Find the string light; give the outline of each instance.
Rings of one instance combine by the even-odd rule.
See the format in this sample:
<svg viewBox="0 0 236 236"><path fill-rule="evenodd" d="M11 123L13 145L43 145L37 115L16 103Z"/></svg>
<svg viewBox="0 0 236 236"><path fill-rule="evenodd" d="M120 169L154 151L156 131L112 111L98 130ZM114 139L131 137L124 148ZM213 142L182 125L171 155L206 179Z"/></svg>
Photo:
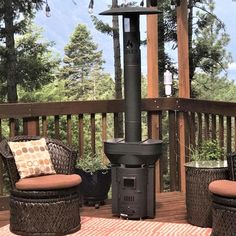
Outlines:
<svg viewBox="0 0 236 236"><path fill-rule="evenodd" d="M49 17L51 16L51 11L49 6L47 0L46 0L46 4L45 11L46 16Z"/></svg>
<svg viewBox="0 0 236 236"><path fill-rule="evenodd" d="M88 10L89 14L92 14L93 12L94 1L92 0L90 0L89 7L88 5Z"/></svg>

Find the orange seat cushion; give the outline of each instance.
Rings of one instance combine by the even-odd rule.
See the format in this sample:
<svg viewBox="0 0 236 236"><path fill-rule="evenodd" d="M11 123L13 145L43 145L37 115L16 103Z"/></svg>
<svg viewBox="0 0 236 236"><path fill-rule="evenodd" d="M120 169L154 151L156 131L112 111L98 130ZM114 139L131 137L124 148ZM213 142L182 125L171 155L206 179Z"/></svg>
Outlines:
<svg viewBox="0 0 236 236"><path fill-rule="evenodd" d="M57 174L53 175L48 175L33 177L20 179L16 184L16 188L20 190L51 190L68 188L73 187L79 185L82 181L80 175L74 174L68 175L60 174Z"/></svg>
<svg viewBox="0 0 236 236"><path fill-rule="evenodd" d="M236 181L224 180L215 180L209 184L209 190L210 192L221 196L230 197L236 197Z"/></svg>

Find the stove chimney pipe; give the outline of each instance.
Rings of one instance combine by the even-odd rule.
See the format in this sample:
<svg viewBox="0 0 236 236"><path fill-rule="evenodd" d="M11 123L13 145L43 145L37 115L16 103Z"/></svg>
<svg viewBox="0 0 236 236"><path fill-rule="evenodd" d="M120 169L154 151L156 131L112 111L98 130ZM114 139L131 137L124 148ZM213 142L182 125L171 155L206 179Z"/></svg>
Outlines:
<svg viewBox="0 0 236 236"><path fill-rule="evenodd" d="M123 20L123 27L124 31L123 35L124 55L124 84L125 92L124 90L125 100L125 142L137 142L141 141L141 62L140 43L139 20L139 15L135 14L130 14L128 15L124 15Z"/></svg>

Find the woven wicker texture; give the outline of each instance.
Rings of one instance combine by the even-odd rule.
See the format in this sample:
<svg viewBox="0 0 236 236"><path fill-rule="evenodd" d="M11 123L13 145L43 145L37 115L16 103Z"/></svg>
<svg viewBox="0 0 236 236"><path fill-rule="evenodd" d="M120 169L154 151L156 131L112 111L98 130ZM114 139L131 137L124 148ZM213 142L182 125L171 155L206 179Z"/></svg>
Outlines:
<svg viewBox="0 0 236 236"><path fill-rule="evenodd" d="M214 236L235 236L236 234L236 226L235 222L236 216L236 199L232 199L218 196L213 194L212 197L213 204L212 205L212 211L213 219L212 230L213 230L211 235Z"/></svg>
<svg viewBox="0 0 236 236"><path fill-rule="evenodd" d="M227 161L229 173L229 178L230 180L234 180L235 182L236 178L236 153L232 153L228 155L227 156Z"/></svg>
<svg viewBox="0 0 236 236"><path fill-rule="evenodd" d="M217 179L228 179L228 173L227 168L200 168L186 167L186 199L187 215L187 219L190 224L202 227L212 227L212 217L211 206L212 204L208 188L209 183Z"/></svg>
<svg viewBox="0 0 236 236"><path fill-rule="evenodd" d="M14 233L26 236L43 236L66 235L80 229L80 216L78 187L57 190L27 191L20 191L15 188L15 182L19 180L19 175L10 149L7 143L7 140L3 140L0 144L0 153L8 172L12 187L10 199L10 230ZM68 146L57 140L46 138L47 146L55 169L58 174L70 174L75 173L75 165L77 156L77 152L73 150ZM11 141L25 141L38 139L41 137L21 136L11 138Z"/></svg>

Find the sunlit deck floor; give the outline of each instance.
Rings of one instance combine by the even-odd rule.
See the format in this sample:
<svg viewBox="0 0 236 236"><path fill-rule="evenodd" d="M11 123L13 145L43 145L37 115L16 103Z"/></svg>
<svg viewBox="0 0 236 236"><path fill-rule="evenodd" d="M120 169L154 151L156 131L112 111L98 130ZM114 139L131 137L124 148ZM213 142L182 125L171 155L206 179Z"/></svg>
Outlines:
<svg viewBox="0 0 236 236"><path fill-rule="evenodd" d="M183 193L177 192L173 192L169 193L161 193L157 195L156 202L156 217L153 219L148 219L146 220L153 221L165 222L176 223L187 223L186 217L185 196ZM98 210L93 207L82 206L81 209L81 216L88 216L108 218L117 218L112 215L111 205L111 201L107 200L105 205L101 206ZM0 211L0 227L1 227L9 223L9 211Z"/></svg>

